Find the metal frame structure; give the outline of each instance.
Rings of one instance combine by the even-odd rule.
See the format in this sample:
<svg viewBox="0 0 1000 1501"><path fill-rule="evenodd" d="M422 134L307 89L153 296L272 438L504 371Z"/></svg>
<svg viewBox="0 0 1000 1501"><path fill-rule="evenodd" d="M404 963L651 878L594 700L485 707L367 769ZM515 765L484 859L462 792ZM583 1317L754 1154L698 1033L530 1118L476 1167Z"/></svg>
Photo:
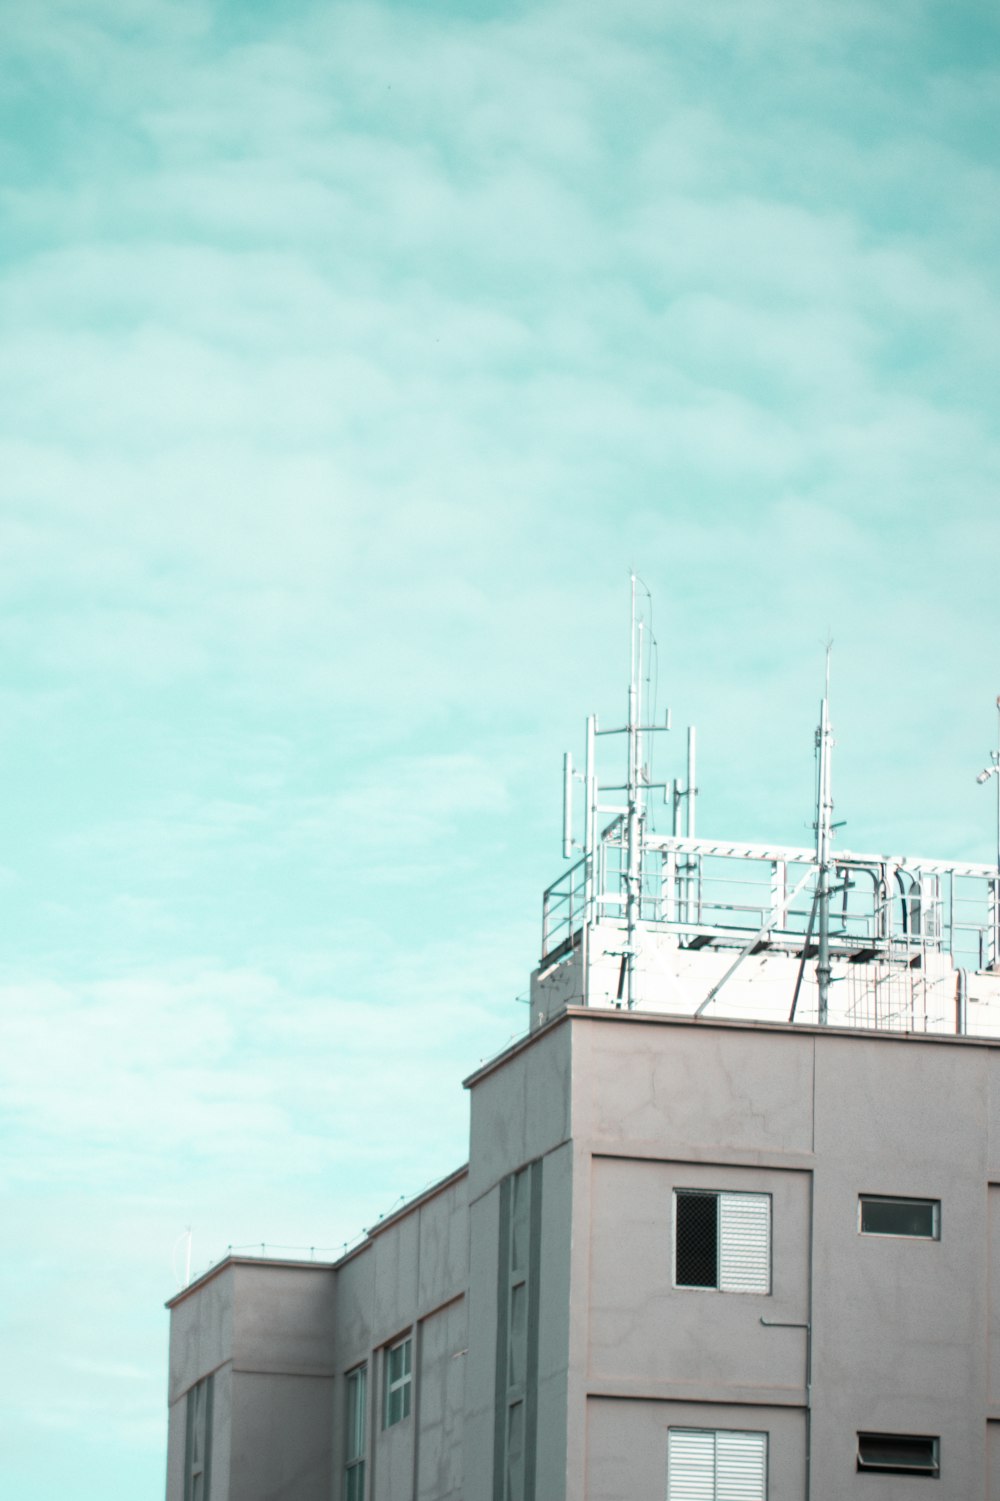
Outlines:
<svg viewBox="0 0 1000 1501"><path fill-rule="evenodd" d="M816 842L813 848L715 841L696 837L696 730L687 730L687 780L653 781L645 750L650 737L671 730L669 711L661 724L644 723L643 682L649 683L648 654L654 645L650 620L638 607L637 586L646 587L631 574L630 667L627 723L601 729L595 714L587 719L585 769L576 770L568 753L564 759L563 855L580 857L543 894L542 966L550 968L579 952L583 1003L589 1005L592 962L611 955L620 958L616 1003L631 1010L639 1001L637 960L646 934L667 935L682 949L735 949L734 961L697 1008L701 1015L747 956L766 949L797 956L800 962L789 1018L793 1021L806 962L815 958L819 1023L827 1023L834 962L875 966L874 991L891 989L893 977L927 969L930 955L949 956L956 972L1000 968L1000 748L979 781L996 774L998 790L998 865L833 851L832 736L829 709L830 651L817 731ZM627 774L624 783L606 784L598 780L597 740L614 734L627 736ZM647 796L657 788L671 811L672 834L657 834L649 827ZM573 839L573 785L579 779L585 786L583 843ZM624 794L623 804L604 801L612 793ZM600 956L591 952L600 929ZM598 820L611 817L598 834Z"/></svg>
<svg viewBox="0 0 1000 1501"><path fill-rule="evenodd" d="M740 947L753 935L764 945L800 954L806 939L818 951L807 928L822 870L813 849L645 833L642 842L641 897L634 927L648 927L675 934L681 947ZM831 857L829 868L835 883L828 891L830 914L828 941L831 956L858 960L901 947L915 950L928 943L973 968L986 968L995 960L990 914L999 873L993 865L842 851ZM622 865L628 838L620 817L604 830L593 854L587 852L544 892L542 959L551 962L580 944L585 927L627 920L627 893ZM841 897L839 912L832 905L837 894Z"/></svg>

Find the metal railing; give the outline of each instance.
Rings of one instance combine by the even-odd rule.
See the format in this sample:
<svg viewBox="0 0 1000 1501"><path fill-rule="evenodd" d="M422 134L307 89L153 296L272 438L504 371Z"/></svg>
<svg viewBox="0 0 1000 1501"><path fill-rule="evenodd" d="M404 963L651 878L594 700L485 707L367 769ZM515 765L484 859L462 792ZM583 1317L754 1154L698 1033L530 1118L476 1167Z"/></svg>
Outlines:
<svg viewBox="0 0 1000 1501"><path fill-rule="evenodd" d="M732 946L765 929L767 946L800 952L809 944L818 869L812 851L650 835L643 839L638 921L675 936L683 947ZM835 858L830 913L831 952L853 958L896 957L908 963L925 950L950 954L956 967L981 970L997 961L1000 884L995 868L958 862L924 861L843 852ZM554 963L578 946L584 924L623 922L627 895L627 844L622 820L615 820L597 844L593 857L585 854L546 890L543 901L542 960Z"/></svg>

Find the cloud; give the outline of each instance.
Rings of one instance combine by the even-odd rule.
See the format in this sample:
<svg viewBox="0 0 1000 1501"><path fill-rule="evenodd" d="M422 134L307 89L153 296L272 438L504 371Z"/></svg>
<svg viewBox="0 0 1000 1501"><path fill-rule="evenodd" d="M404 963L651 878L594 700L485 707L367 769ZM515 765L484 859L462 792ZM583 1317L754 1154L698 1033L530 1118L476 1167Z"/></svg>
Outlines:
<svg viewBox="0 0 1000 1501"><path fill-rule="evenodd" d="M260 7L195 0L58 0L12 11L5 30L4 276L0 285L0 593L7 674L0 700L7 950L0 1073L16 1244L18 1348L63 1351L64 1366L15 1359L11 1453L44 1421L48 1495L105 1493L109 1451L151 1456L130 1494L159 1485L163 1416L152 1396L122 1410L124 1372L161 1369L160 1307L178 1234L193 1223L196 1267L240 1241L340 1242L464 1152L465 1101L456 1081L526 1021L514 1003L537 949L537 892L558 870L559 755L587 710L614 724L625 707L627 568L635 564L655 593L662 701L699 726L705 830L798 842L811 815L813 726L825 635L834 634L835 791L851 844L988 858L992 815L973 779L994 729L997 424L992 395L998 332L995 73L967 18L942 23L929 5L629 1L476 10L398 4Z"/></svg>

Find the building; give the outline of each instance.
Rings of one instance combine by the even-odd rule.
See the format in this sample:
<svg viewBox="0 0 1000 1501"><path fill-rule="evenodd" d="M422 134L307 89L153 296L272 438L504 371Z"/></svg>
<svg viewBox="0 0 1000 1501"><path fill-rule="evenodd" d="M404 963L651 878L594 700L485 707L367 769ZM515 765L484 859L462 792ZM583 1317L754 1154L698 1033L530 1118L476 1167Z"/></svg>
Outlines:
<svg viewBox="0 0 1000 1501"><path fill-rule="evenodd" d="M996 867L832 852L828 714L821 715L815 850L723 844L696 836L693 736L686 781L666 785L672 832L651 831L637 676L634 672L626 737L629 763L623 808L603 808L594 755L600 728L589 724L581 859L545 894L542 959L533 977L530 1032L470 1077L469 1164L384 1221L336 1265L230 1257L171 1300L168 1501L783 1501L895 1501L929 1479L942 1501L1000 1496L1000 878Z"/></svg>

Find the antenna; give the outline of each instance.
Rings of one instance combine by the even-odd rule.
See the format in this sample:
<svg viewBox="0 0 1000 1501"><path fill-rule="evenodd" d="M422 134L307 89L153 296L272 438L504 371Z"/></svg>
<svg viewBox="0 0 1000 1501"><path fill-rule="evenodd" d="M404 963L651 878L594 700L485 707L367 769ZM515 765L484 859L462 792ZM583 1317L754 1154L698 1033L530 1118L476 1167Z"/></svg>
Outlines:
<svg viewBox="0 0 1000 1501"><path fill-rule="evenodd" d="M832 753L833 741L829 715L830 675L832 641L828 641L826 649L825 691L820 708L820 722L816 733L817 771L816 857L818 868L816 903L819 930L818 941L817 979L819 995L818 1004L818 1019L820 1026L828 1022L831 969L829 945L830 929L830 873L833 805L832 796Z"/></svg>
<svg viewBox="0 0 1000 1501"><path fill-rule="evenodd" d="M652 628L652 598L643 580L630 569L630 621L628 711L625 725L600 729L596 715L588 716L585 769L578 770L567 752L563 762L563 857L570 858L580 848L584 852L567 874L565 893L553 899L564 909L556 922L567 925L569 937L579 929L583 1005L590 1005L592 932L611 909L615 928L624 920L623 947L602 951L620 958L616 1003L633 1010L638 1000L636 966L641 936L643 892L643 852L646 841L647 793L657 788L672 808L674 836L679 833L681 807L686 805L688 835L694 835L695 741L693 728L688 734L687 786L678 779L654 782L651 761L644 760L647 739L672 729L669 708L662 723L644 723L644 690L655 706L656 692L652 658L658 647ZM606 736L627 736L627 769L625 782L605 783L598 778L597 739ZM574 813L572 781L585 784L585 816L582 846L573 836ZM611 839L624 856L613 874L606 868L604 840ZM612 814L615 821L599 834L597 821L600 814ZM625 794L624 806L605 802L604 793ZM549 892L543 912L543 953L546 941ZM644 615L637 590L642 589L649 603ZM621 881L616 893L606 890L609 874L612 882Z"/></svg>
<svg viewBox="0 0 1000 1501"><path fill-rule="evenodd" d="M977 776L977 783L984 784L993 776L997 776L997 876L991 884L991 922L993 953L993 968L1000 968L1000 695L996 699L998 714L998 749L991 752L991 765L980 772Z"/></svg>
<svg viewBox="0 0 1000 1501"><path fill-rule="evenodd" d="M642 625L637 619L636 604L636 576L633 570L630 576L631 594L630 629L630 675L627 729L629 746L627 792L626 944L624 956L625 1001L629 1010L635 1005L634 968L636 937L641 905L643 793L641 781L641 665Z"/></svg>

